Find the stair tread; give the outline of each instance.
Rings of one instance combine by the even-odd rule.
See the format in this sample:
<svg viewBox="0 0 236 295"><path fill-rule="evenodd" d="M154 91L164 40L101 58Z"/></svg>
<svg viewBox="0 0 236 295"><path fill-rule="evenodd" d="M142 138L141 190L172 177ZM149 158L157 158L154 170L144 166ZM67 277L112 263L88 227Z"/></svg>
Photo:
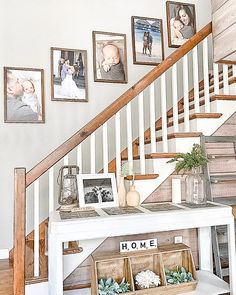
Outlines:
<svg viewBox="0 0 236 295"><path fill-rule="evenodd" d="M236 157L236 153L233 153L229 154L208 154L207 157L209 159L221 158L230 157Z"/></svg>
<svg viewBox="0 0 236 295"><path fill-rule="evenodd" d="M228 101L236 100L236 95L231 95L217 94L219 95L214 95L210 96L210 101L221 100L230 100ZM167 118L169 118L173 117L173 109L167 113ZM183 113L184 112L184 108L182 107L183 108L179 108L178 113L179 114ZM205 103L205 99L201 99L203 100L200 100L200 106L204 105ZM229 82L231 82L230 84L234 83L236 82L236 78L234 78ZM192 109L194 109L194 104L191 104L189 107L190 111ZM190 102L194 101L194 98L189 98L189 102ZM179 103L182 105L183 105L183 101L182 103L180 99ZM203 94L200 98L204 96Z"/></svg>
<svg viewBox="0 0 236 295"><path fill-rule="evenodd" d="M189 120L200 119L209 119L213 118L211 119L220 118L222 115L222 113L193 113L195 114L190 114L189 116ZM178 119L178 123L180 124L184 122L184 117L182 117ZM162 129L162 125L160 123L157 127L156 125L156 131L158 131ZM167 127L172 127L173 125L173 121L169 122L168 121Z"/></svg>
<svg viewBox="0 0 236 295"><path fill-rule="evenodd" d="M134 180L141 180L150 179L154 179L160 176L158 175L160 174L145 174L143 175L139 174L135 174L134 176ZM133 175L128 175L130 176L126 176L125 179L128 180L133 180Z"/></svg>
<svg viewBox="0 0 236 295"><path fill-rule="evenodd" d="M229 174L227 175L214 175L210 176L211 183L212 182L217 182L232 181L236 181L236 174Z"/></svg>
<svg viewBox="0 0 236 295"><path fill-rule="evenodd" d="M198 137L202 135L202 133L200 132L177 132L175 133L171 133L167 135L167 139L181 138ZM162 141L162 136L158 137L156 137L156 142ZM147 140L145 140L145 144L150 144L151 142L151 140L149 139ZM138 143L137 143L138 145L140 144Z"/></svg>

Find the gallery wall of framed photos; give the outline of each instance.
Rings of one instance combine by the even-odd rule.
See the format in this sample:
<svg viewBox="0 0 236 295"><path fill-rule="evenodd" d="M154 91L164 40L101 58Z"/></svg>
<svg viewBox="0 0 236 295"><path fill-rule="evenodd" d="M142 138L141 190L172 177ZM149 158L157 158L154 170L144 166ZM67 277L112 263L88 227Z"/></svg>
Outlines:
<svg viewBox="0 0 236 295"><path fill-rule="evenodd" d="M176 49L168 47L166 1L149 0L145 2L134 0L116 2L107 0L94 1L72 0L67 3L61 0L53 1L44 0L38 1L23 0L21 1L1 1L0 8L4 13L1 18L1 38L2 46L0 52L1 110L0 115L0 147L1 153L7 160L0 172L0 178L4 186L0 186L0 194L9 197L3 198L0 210L0 223L9 229L4 231L0 239L0 248L11 248L12 240L12 234L13 180L13 168L19 166L32 167L81 128L151 70L154 66ZM113 39L111 43L118 47L125 74L118 83L105 81L94 82L94 66L93 31L104 32L105 37L110 37L106 33L114 33L116 38L124 38L118 41ZM8 115L9 108L6 103L7 95L4 91L4 67L13 69L14 79L21 83L33 82L34 86L28 88L34 88L40 108L35 121L31 119L18 118L12 122ZM144 60L139 60L140 52L140 38L144 37L134 28L135 45L136 51L133 51L131 19L132 15L141 21L148 22L152 28L150 32L153 38L151 52L147 48ZM187 0L195 5L196 19L196 28L200 29L211 20L211 1ZM71 93L67 92L67 86L62 90L62 81L59 61L64 62L69 59L69 70L68 82L63 83L67 85L73 85ZM158 51L159 55L153 59L154 53ZM103 63L98 57L95 62ZM134 57L138 63L134 64ZM81 59L83 66L81 71ZM7 83L5 79L5 88Z"/></svg>

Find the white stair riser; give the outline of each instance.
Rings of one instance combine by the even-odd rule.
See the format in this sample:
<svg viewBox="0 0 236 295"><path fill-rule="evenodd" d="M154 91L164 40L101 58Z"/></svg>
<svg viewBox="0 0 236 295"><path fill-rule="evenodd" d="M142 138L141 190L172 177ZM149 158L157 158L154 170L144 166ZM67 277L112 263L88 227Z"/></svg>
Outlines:
<svg viewBox="0 0 236 295"><path fill-rule="evenodd" d="M179 138L169 139L168 142L168 148L170 153L181 152L185 153L191 150L192 146L194 143L198 143L200 142L200 138L198 137L189 137L187 138ZM151 146L152 145L148 144L146 145L145 146L145 152L147 153L151 153ZM162 144L163 143L159 142L157 144L157 152L162 152ZM149 167L150 166L152 165L148 162L150 160L146 160L146 163L149 163Z"/></svg>

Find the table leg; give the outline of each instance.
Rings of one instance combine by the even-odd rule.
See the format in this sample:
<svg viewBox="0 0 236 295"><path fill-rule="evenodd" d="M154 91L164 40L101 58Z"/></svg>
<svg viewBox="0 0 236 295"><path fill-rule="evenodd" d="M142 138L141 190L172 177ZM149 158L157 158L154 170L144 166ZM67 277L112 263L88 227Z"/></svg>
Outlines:
<svg viewBox="0 0 236 295"><path fill-rule="evenodd" d="M212 252L212 246L211 231L211 227L202 227L198 229L198 236L199 256L199 269L202 270L213 272Z"/></svg>
<svg viewBox="0 0 236 295"><path fill-rule="evenodd" d="M62 243L55 237L57 236L51 235L49 233L49 237L48 244L49 242L48 249L48 266L49 286L49 295L63 295L63 258Z"/></svg>
<svg viewBox="0 0 236 295"><path fill-rule="evenodd" d="M232 218L232 222L231 223L227 225L228 243L229 262L229 267L230 285L230 294L232 295L236 295L236 278L235 280L236 274L236 263L235 244L235 233L234 218Z"/></svg>

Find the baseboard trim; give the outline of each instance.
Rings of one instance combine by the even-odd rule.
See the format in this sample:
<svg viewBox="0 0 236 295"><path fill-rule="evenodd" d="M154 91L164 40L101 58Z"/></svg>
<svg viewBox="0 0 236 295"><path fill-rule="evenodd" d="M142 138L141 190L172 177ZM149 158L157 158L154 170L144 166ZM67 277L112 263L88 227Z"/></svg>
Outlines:
<svg viewBox="0 0 236 295"><path fill-rule="evenodd" d="M8 259L9 257L9 250L7 249L0 249L0 259Z"/></svg>

